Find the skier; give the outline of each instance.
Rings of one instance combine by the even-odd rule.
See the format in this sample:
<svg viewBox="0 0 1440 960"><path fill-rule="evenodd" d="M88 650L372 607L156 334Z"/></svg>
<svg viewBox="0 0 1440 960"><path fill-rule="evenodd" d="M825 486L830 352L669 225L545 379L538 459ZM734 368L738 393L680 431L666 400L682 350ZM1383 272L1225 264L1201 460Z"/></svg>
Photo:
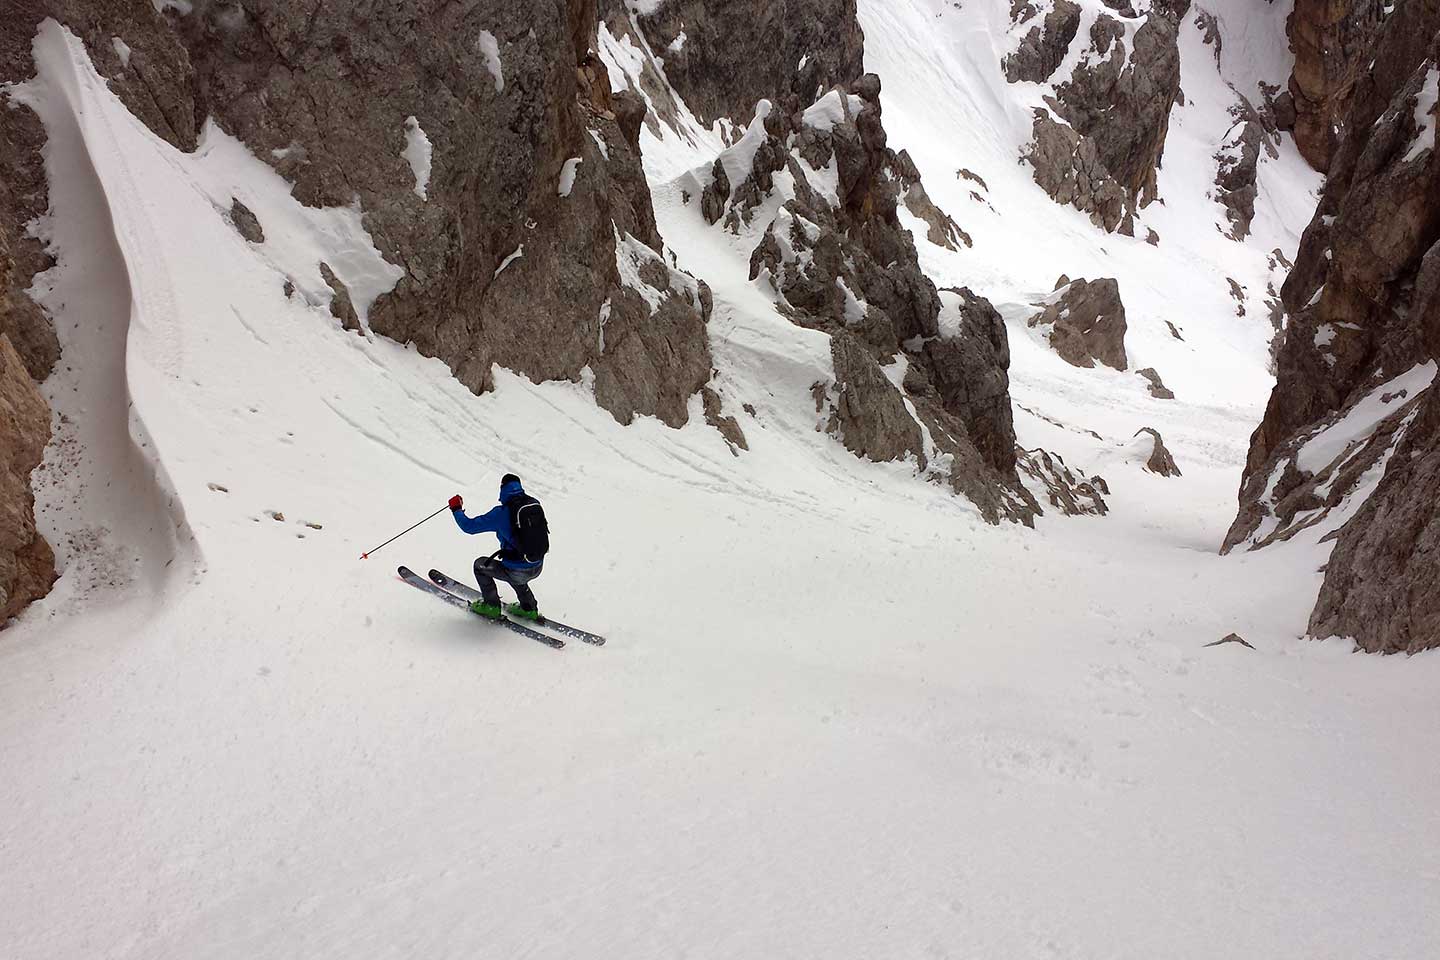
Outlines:
<svg viewBox="0 0 1440 960"><path fill-rule="evenodd" d="M483 598L470 603L472 612L493 619L501 619L506 611L513 616L537 622L543 622L536 599L528 584L542 573L544 555L548 550L548 526L540 503L525 493L518 476L508 472L502 477L499 493L500 504L483 514L472 518L464 514L462 497L457 494L450 499L449 506L460 529L468 534L495 533L502 548L491 556L476 558L473 572ZM497 578L513 586L520 603L502 608L496 584Z"/></svg>

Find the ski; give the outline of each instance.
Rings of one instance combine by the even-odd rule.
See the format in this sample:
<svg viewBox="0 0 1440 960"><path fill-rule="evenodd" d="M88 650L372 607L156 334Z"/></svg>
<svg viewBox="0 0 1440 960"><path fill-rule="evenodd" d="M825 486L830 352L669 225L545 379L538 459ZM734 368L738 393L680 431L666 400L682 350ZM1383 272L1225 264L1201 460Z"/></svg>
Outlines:
<svg viewBox="0 0 1440 960"><path fill-rule="evenodd" d="M412 586L470 613L468 600L422 578L408 568L402 565L397 569L400 579ZM565 641L506 618L492 621L487 618L480 618L510 629L517 633L556 649L562 649Z"/></svg>
<svg viewBox="0 0 1440 960"><path fill-rule="evenodd" d="M603 645L606 641L605 637L560 622L542 615L539 625L547 627L572 638L594 645ZM475 588L449 577L440 571L432 569L429 573L430 579L434 584L471 601L482 598L481 593ZM507 615L507 620L513 623L518 623Z"/></svg>

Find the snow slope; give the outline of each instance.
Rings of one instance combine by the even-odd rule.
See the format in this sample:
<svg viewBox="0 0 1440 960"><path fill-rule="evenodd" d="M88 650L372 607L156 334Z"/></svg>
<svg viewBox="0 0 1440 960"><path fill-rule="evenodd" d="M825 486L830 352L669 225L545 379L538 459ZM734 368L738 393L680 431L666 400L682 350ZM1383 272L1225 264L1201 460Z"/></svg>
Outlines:
<svg viewBox="0 0 1440 960"><path fill-rule="evenodd" d="M722 393L757 408L742 424L753 449L739 458L697 416L679 432L644 418L625 428L595 406L587 383L534 385L500 370L496 392L477 398L413 349L339 330L315 265L325 258L363 303L393 280L351 211L307 211L269 169L216 129L187 157L152 137L109 93L71 34L49 22L36 40L40 77L17 91L46 121L53 211L37 228L60 257L37 292L58 317L72 368L45 385L65 423L50 458L71 468L40 494L45 532L61 545L63 580L0 639L0 949L4 957L1013 957L1425 957L1440 937L1440 920L1416 907L1440 895L1440 815L1436 809L1440 657L1357 658L1344 643L1299 640L1327 548L1308 542L1252 556L1217 558L1248 430L1264 391L1264 338L1243 325L1205 267L1177 298L1173 263L1203 254L1258 280L1261 254L1201 236L1171 259L1030 198L1007 146L978 136L1005 108L982 59L958 73L986 30L921 1L861 4L871 67L883 70L891 138L912 150L940 204L945 141L971 143L1010 222L961 217L977 247L957 256L926 247L927 266L1003 302L1048 289L1050 273L1104 271L1135 291L1136 366L1154 362L1181 397L1170 407L1149 399L1137 378L1065 367L1012 326L1016 401L1070 426L1019 414L1022 439L1080 458L1142 425L1159 426L1186 474L1176 480L1110 467L1112 516L997 529L904 465L860 462L815 430L807 390L827 351L819 335L783 324L739 270L745 254L656 183L657 220L682 264L703 264L716 298L712 335ZM607 647L553 651L477 622L394 581L396 562L462 574L480 546L437 518L367 562L357 555L460 492L483 505L506 469L546 502L556 548L535 588L544 608L612 637ZM266 223L266 243L250 246L224 219L236 195ZM910 94L944 81L933 132L906 112ZM1237 628L1258 649L1201 646ZM1156 330L1168 316L1188 332L1172 347Z"/></svg>

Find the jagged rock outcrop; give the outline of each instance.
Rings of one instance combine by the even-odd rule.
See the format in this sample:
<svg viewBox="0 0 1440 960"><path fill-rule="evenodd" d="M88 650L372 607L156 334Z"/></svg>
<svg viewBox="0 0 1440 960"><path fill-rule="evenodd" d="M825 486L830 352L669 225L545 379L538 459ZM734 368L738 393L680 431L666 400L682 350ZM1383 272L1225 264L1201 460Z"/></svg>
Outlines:
<svg viewBox="0 0 1440 960"><path fill-rule="evenodd" d="M1090 215L1092 222L1110 233L1120 227L1125 218L1127 197L1124 190L1101 161L1097 141L1082 136L1071 127L1054 119L1048 112L1038 108L1035 112L1032 141L1024 158L1030 162L1037 184L1057 203L1071 206Z"/></svg>
<svg viewBox="0 0 1440 960"><path fill-rule="evenodd" d="M577 379L587 365L596 373L599 401L622 422L645 413L677 426L687 419L686 402L710 376L703 301L690 282L628 272L620 251L630 237L657 252L661 248L636 143L644 106L632 95L614 95L592 49L599 20L595 0L548 0L519 6L498 0L480 0L461 6L430 0L375 10L357 0L334 0L319 17L314 10L274 0L194 6L58 0L52 3L22 3L20 30L26 45L40 16L50 11L77 31L114 91L157 134L183 150L196 146L199 121L210 117L295 184L294 196L310 205L349 206L358 199L369 231L383 255L406 270L393 291L380 297L358 322L446 361L462 382L478 392L489 388L496 363L539 379ZM422 199L404 154L408 117L431 139L433 175ZM567 196L556 189L563 166L579 158L578 173ZM128 56L118 56L111 38L124 40ZM631 377L636 358L645 374Z"/></svg>
<svg viewBox="0 0 1440 960"><path fill-rule="evenodd" d="M1119 294L1118 281L1112 278L1069 280L1063 276L1054 293L1038 304L1042 309L1028 320L1028 326L1043 328L1052 347L1061 358L1078 367L1093 367L1098 362L1118 370L1124 370L1129 366L1124 341L1127 326L1125 310Z"/></svg>
<svg viewBox="0 0 1440 960"><path fill-rule="evenodd" d="M40 463L50 435L50 411L8 336L0 333L0 627L33 600L45 595L56 578L53 553L47 541L36 531L30 474ZM8 311L8 299L0 291L0 317Z"/></svg>
<svg viewBox="0 0 1440 960"><path fill-rule="evenodd" d="M1326 575L1307 628L1316 637L1339 636L1353 637L1360 648L1370 652L1413 653L1440 645L1440 535L1440 394L1432 387L1394 454L1379 487L1342 531L1326 569Z"/></svg>
<svg viewBox="0 0 1440 960"><path fill-rule="evenodd" d="M1181 471L1165 444L1159 431L1149 427L1143 427L1135 433L1137 451L1143 459L1143 468L1147 471L1163 477L1171 477L1182 476Z"/></svg>
<svg viewBox="0 0 1440 960"><path fill-rule="evenodd" d="M1174 399L1174 393L1166 387L1159 373L1153 368L1144 368L1135 372L1147 381L1147 388L1152 396L1158 399Z"/></svg>
<svg viewBox="0 0 1440 960"><path fill-rule="evenodd" d="M31 245L17 259L11 241L18 225L10 219L25 203L0 179L0 627L30 602L45 595L56 578L54 556L49 544L36 529L31 474L40 463L51 434L51 411L34 383L47 375L59 351L53 328L34 302L18 289L17 277L45 265L45 258ZM25 135L22 125L10 130L0 123L0 151L9 156ZM26 345L28 356L23 356L12 343L12 333Z"/></svg>
<svg viewBox="0 0 1440 960"><path fill-rule="evenodd" d="M333 271L329 264L322 261L319 265L322 278L332 291L332 298L329 305L330 312L341 324L342 329L353 332L362 329L348 289Z"/></svg>
<svg viewBox="0 0 1440 960"><path fill-rule="evenodd" d="M1072 471L1060 455L1040 449L1032 450L1017 449L1017 466L1022 481L1036 498L1067 516L1104 516L1110 511L1102 496L1109 493L1108 485L1101 476L1085 477Z"/></svg>
<svg viewBox="0 0 1440 960"><path fill-rule="evenodd" d="M911 376L906 387L915 395L925 395L924 381L931 383L944 409L958 417L967 427L967 434L987 464L1005 473L1014 466L1014 432L1008 373L1010 354L1004 320L989 301L966 288L948 288L940 292L945 335L925 341L922 350L923 362L912 366L913 374L924 372L925 376Z"/></svg>
<svg viewBox="0 0 1440 960"><path fill-rule="evenodd" d="M974 246L971 237L943 210L934 203L925 189L918 170L908 152L902 149L896 154L893 172L899 184L902 203L908 211L926 224L926 239L933 244L952 250Z"/></svg>
<svg viewBox="0 0 1440 960"><path fill-rule="evenodd" d="M232 198L232 204L230 212L230 220L237 230L247 241L257 244L264 243L265 238L263 227L253 212L242 202L237 198Z"/></svg>
<svg viewBox="0 0 1440 960"><path fill-rule="evenodd" d="M1178 23L1188 8L1188 0L1152 6L1127 46L1125 29L1117 18L1101 13L1094 21L1087 37L1078 39L1087 46L1068 78L1061 78L1046 101L1048 108L1037 108L1031 145L1024 155L1034 170L1036 181L1053 198L1090 214L1093 221L1106 230L1133 234L1135 212L1156 198L1156 176L1168 131L1170 110L1180 94ZM1067 0L1057 0L1041 24L1032 27L1005 65L1009 81L1051 82L1077 36L1080 10ZM1016 3L1011 12L1021 26L1039 12L1031 3ZM1126 4L1116 10L1130 18L1135 11Z"/></svg>
<svg viewBox="0 0 1440 960"><path fill-rule="evenodd" d="M739 235L757 237L751 258L751 279L767 283L777 293L777 309L795 323L831 333L835 378L813 388L823 428L833 431L851 450L875 460L914 458L922 471L940 471L953 488L975 502L987 518L1029 522L1039 509L1015 472L1015 441L1008 394L1008 345L1002 320L987 301L966 289L939 292L920 268L913 240L898 218L900 205L924 190L913 162L889 147L882 121L879 77L865 75L845 89L834 89L803 109L790 112L764 101L744 135L714 163L693 170L682 182L683 193L698 204L705 219ZM926 225L945 234L952 222L937 209ZM777 210L768 202L782 182L789 197ZM755 219L762 209L772 218L767 223Z"/></svg>
<svg viewBox="0 0 1440 960"><path fill-rule="evenodd" d="M766 98L788 112L810 103L818 91L846 84L863 74L863 34L856 17L856 0L789 0L781 4L763 0L665 0L637 19L650 48L663 59L665 75L689 107L706 126L723 116L741 125L749 121L757 102Z"/></svg>
<svg viewBox="0 0 1440 960"><path fill-rule="evenodd" d="M12 108L9 99L0 97L0 172L0 291L0 333L8 337L32 378L38 382L47 378L60 354L59 342L50 319L25 292L37 274L54 264L39 240L30 235L26 225L47 211L49 200L41 153L46 137L38 116L26 109ZM30 46L34 33L25 26L42 18L38 1L7 4L5 17L11 22L0 24L0 83L24 81L34 75Z"/></svg>
<svg viewBox="0 0 1440 960"><path fill-rule="evenodd" d="M1295 62L1289 82L1290 106L1294 113L1293 131L1297 147L1308 162L1316 169L1324 172L1344 131L1354 90L1371 68L1370 54L1387 6L1379 0L1296 0L1286 26Z"/></svg>
<svg viewBox="0 0 1440 960"><path fill-rule="evenodd" d="M637 147L646 104L633 92L614 92L594 50L599 19L596 0L472 0L464 5L431 0L377 7L359 0L330 0L321 8L264 0L235 4L163 4L140 0L14 0L0 28L0 81L23 81L35 75L30 46L40 20L51 15L78 35L112 90L154 133L180 150L194 150L209 119L290 180L295 198L312 206L358 206L377 249L405 271L393 290L369 304L354 300L331 270L332 310L348 329L368 328L444 360L464 384L478 392L491 388L495 364L538 379L578 379L593 371L597 402L622 422L647 414L677 427L712 374L706 330L710 301L706 287L666 263ZM21 293L51 261L23 227L47 209L41 126L29 109L11 108L0 126L0 231L8 245L10 307L0 321L33 378L44 378L58 357L58 340L39 308ZM408 132L425 132L432 148L429 183L421 191L405 154ZM251 243L265 243L264 227L238 199L224 214ZM566 191L559 189L562 168L575 174ZM706 420L726 425L723 411Z"/></svg>
<svg viewBox="0 0 1440 960"><path fill-rule="evenodd" d="M1243 102L1231 110L1237 121L1217 154L1216 195L1225 208L1231 226L1230 237L1240 242L1248 236L1254 215L1254 206L1258 193L1257 178L1258 166L1262 151L1273 159L1279 156L1278 149L1267 130L1252 108Z"/></svg>
<svg viewBox="0 0 1440 960"><path fill-rule="evenodd" d="M446 360L462 381L477 391L489 388L494 363L540 378L576 379L587 365L603 380L627 381L624 389L606 389L602 401L623 422L642 412L676 425L687 419L685 400L702 387L710 372L703 300L686 283L626 275L618 250L629 236L656 251L661 247L636 146L644 108L633 95L613 95L592 51L599 16L593 0L544 0L539 7L484 0L460 7L435 0L372 11L356 0L336 0L320 17L297 5L262 0L244 5L203 5L190 12L138 2L21 4L30 20L50 9L80 32L98 67L127 105L158 134L183 150L195 147L198 121L209 115L295 184L295 197L312 206L362 204L366 226L383 254L406 271L394 290L369 306L369 328ZM406 119L430 133L434 175L423 200L403 155ZM575 157L582 161L569 196L557 195L561 167ZM649 372L632 383L624 367L638 355ZM110 38L126 39L128 58L119 59ZM497 269L521 247L524 255Z"/></svg>
<svg viewBox="0 0 1440 960"><path fill-rule="evenodd" d="M842 332L831 337L831 350L836 382L827 388L835 393L833 397L825 397L826 385L816 383L817 413L825 412L828 398L829 419L825 429L839 438L854 454L879 462L916 457L922 470L927 464L920 427L906 409L903 396L887 377L869 349L852 335Z"/></svg>
<svg viewBox="0 0 1440 960"><path fill-rule="evenodd" d="M1320 203L1281 293L1289 324L1277 360L1277 383L1251 443L1238 514L1223 548L1262 546L1320 524L1337 541L1310 626L1313 634L1344 633L1365 649L1391 651L1440 646L1424 597L1437 572L1426 546L1434 535L1434 496L1427 470L1435 449L1433 363L1440 352L1440 169L1434 137L1436 92L1440 78L1440 1L1420 0L1394 8L1361 58L1376 67L1353 81Z"/></svg>
<svg viewBox="0 0 1440 960"><path fill-rule="evenodd" d="M1077 34L1081 18L1080 6L1068 0L1055 0L1054 6L1046 14L1040 23L1031 27L1015 52L1006 58L1002 65L1009 82L1042 82L1048 79L1060 66ZM1026 4L1012 4L1012 17L1028 12L1025 22L1034 16L1035 8Z"/></svg>

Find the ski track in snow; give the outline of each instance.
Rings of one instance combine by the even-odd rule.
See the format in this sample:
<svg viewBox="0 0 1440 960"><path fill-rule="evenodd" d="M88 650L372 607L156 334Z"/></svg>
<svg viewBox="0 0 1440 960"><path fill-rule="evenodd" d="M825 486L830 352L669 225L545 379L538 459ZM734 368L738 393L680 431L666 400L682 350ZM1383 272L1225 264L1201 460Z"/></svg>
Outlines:
<svg viewBox="0 0 1440 960"><path fill-rule="evenodd" d="M971 505L901 465L860 462L818 429L809 387L830 369L826 338L785 322L745 272L752 242L703 225L674 179L715 157L718 131L643 139L660 229L680 261L712 284L715 384L752 446L736 458L692 403L690 425L674 431L645 416L624 428L596 406L589 382L537 384L499 369L494 392L478 398L413 348L342 332L328 312L316 265L322 258L379 289L393 280L351 211L302 210L279 179L218 134L194 155L175 154L123 110L66 31L47 23L36 46L41 77L19 92L47 122L53 210L43 226L60 262L36 283L83 375L59 373L44 386L64 423L50 459L84 451L67 481L38 491L42 525L66 567L58 587L0 637L0 955L10 957L1008 957L1428 957L1440 936L1440 812L1438 657L1355 657L1347 642L1299 640L1329 546L1304 531L1283 549L1218 558L1249 434L1266 396L1265 251L1293 250L1313 177L1293 177L1293 145L1263 178L1254 240L1235 245L1212 227L1218 207L1192 186L1220 139L1228 93L1188 18L1181 56L1190 106L1175 111L1158 204L1145 211L1163 246L1102 234L1042 196L1014 157L1030 126L1022 96L999 77L1009 6L861 0L867 66L882 73L890 143L911 150L932 195L977 241L959 254L919 243L927 271L990 297L1008 318L1018 434L1108 478L1112 516L988 528ZM611 638L602 650L575 643L557 655L397 584L396 564L463 575L488 546L439 516L363 563L355 556L462 492L475 513L509 469L546 503L555 547L535 588L545 610ZM1154 401L1134 374L1069 368L1029 335L1022 316L1060 274L1119 277L1131 318L1131 367L1157 366L1178 400ZM1186 475L1159 479L1123 458L1135 428L1160 428ZM266 244L248 245L222 218L236 195L265 223ZM959 166L986 177L988 205L972 201ZM1249 290L1250 316L1236 318L1225 275ZM601 35L612 75L635 55ZM1202 647L1234 629L1257 646ZM1247 24L1239 2L1225 2L1227 32ZM1251 43L1273 41L1278 2Z"/></svg>

